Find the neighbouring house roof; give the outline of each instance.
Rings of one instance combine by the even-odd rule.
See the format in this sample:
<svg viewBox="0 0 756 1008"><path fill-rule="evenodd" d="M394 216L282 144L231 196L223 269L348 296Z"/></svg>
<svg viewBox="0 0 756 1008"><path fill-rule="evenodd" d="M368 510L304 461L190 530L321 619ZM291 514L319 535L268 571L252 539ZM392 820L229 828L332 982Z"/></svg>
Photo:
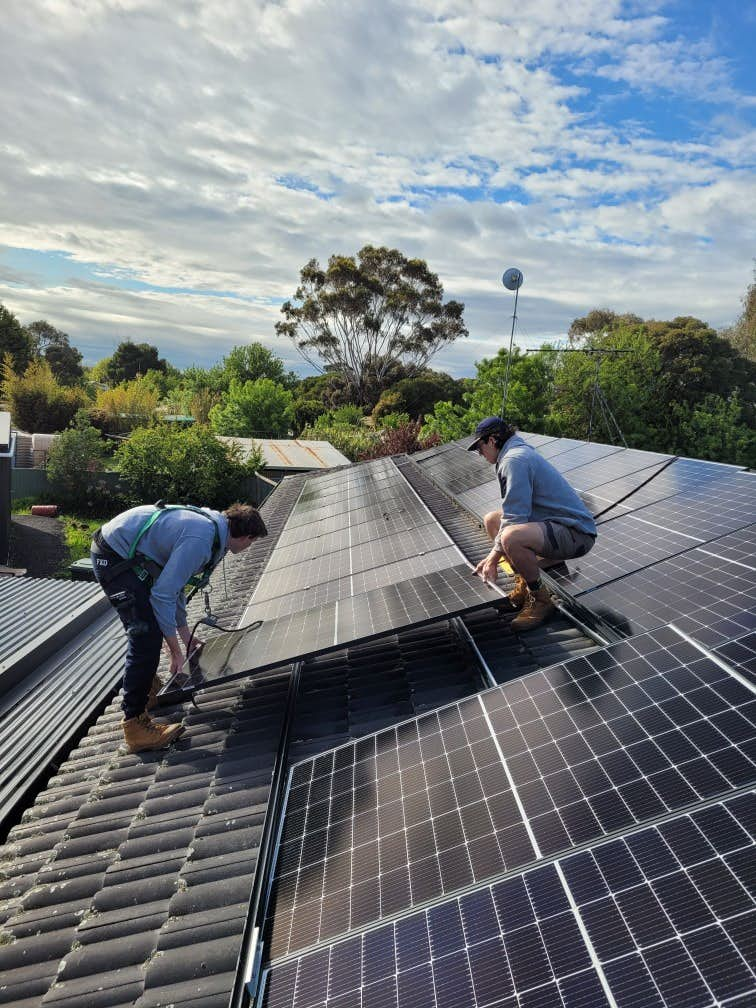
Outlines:
<svg viewBox="0 0 756 1008"><path fill-rule="evenodd" d="M266 468L285 470L303 471L323 469L350 465L350 461L327 441L317 441L290 439L266 439L221 437L221 440L240 444L245 459L254 449L261 448Z"/></svg>

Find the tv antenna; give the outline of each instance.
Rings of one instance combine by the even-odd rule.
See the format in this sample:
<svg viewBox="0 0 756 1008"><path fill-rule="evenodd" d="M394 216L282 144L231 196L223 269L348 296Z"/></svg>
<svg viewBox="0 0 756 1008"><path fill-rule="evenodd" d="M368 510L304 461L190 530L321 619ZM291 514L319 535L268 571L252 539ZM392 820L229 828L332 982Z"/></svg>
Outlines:
<svg viewBox="0 0 756 1008"><path fill-rule="evenodd" d="M524 278L522 271L515 267L506 270L502 277L502 283L507 290L515 291L514 309L513 310L510 341L505 374L501 412L501 418L503 419L504 415L508 391L509 376L510 372L514 333L517 316L517 308L519 289L522 285Z"/></svg>
<svg viewBox="0 0 756 1008"><path fill-rule="evenodd" d="M600 366L603 354L623 354L633 352L629 349L597 348L556 348L544 347L538 350L530 349L525 352L562 353L579 353L595 355L596 360L593 381L591 388L591 398L589 416L589 424L587 440L590 444L592 438L594 419L597 409L601 415L610 440L618 439L626 449L628 446L619 424L610 406L606 395L600 383Z"/></svg>

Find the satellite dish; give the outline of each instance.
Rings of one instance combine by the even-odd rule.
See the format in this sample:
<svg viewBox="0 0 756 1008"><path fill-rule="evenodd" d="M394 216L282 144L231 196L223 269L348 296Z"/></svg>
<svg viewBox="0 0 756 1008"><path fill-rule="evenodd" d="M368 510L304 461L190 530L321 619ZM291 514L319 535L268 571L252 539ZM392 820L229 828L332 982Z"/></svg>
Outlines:
<svg viewBox="0 0 756 1008"><path fill-rule="evenodd" d="M522 272L517 268L512 267L506 270L503 275L502 280L503 285L509 290L512 291L519 289L523 282L524 278Z"/></svg>

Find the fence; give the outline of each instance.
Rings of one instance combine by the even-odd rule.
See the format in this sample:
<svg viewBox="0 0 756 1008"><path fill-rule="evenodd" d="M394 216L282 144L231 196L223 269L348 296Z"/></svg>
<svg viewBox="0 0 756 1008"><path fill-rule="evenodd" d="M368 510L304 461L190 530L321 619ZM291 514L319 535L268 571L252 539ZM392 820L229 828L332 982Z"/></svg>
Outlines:
<svg viewBox="0 0 756 1008"><path fill-rule="evenodd" d="M27 468L11 468L11 500L23 498L45 496L51 497L53 494L46 470ZM256 473L244 480L241 486L241 497L259 506L276 486L276 482ZM98 480L102 480L107 486L115 491L120 487L118 472L107 472L98 475Z"/></svg>

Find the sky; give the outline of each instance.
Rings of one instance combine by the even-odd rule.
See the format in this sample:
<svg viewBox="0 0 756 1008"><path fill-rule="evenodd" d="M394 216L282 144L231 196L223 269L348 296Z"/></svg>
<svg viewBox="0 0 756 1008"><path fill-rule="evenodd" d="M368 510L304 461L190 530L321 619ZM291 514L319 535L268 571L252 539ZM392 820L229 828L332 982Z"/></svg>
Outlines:
<svg viewBox="0 0 756 1008"><path fill-rule="evenodd" d="M66 332L89 364L109 355L120 341L150 342L176 367L214 364L234 346L258 339L301 374L311 371L274 329L282 302L294 295L300 269L309 259L356 253L365 244L386 245L427 260L450 298L464 301L468 337L439 352L432 365L458 376L474 374L474 362L509 344L514 300L500 280L508 266L523 270L515 342L524 347L562 339L573 319L599 307L661 319L693 314L717 328L733 323L753 274L756 251L756 69L756 7L738 1L647 3L642 0L518 0L347 0L4 0L0 58L0 300L24 325L42 317Z"/></svg>

